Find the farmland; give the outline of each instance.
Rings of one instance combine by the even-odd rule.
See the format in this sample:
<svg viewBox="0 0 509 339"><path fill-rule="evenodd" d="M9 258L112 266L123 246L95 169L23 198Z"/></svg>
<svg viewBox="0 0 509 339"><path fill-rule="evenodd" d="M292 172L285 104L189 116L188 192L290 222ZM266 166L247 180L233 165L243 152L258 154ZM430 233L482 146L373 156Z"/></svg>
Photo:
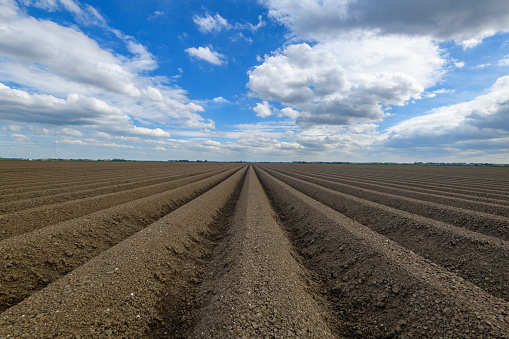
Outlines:
<svg viewBox="0 0 509 339"><path fill-rule="evenodd" d="M201 163L16 162L5 161L0 163L0 337L127 337L281 337L330 338L337 337L509 337L509 173L506 168L430 166Z"/></svg>

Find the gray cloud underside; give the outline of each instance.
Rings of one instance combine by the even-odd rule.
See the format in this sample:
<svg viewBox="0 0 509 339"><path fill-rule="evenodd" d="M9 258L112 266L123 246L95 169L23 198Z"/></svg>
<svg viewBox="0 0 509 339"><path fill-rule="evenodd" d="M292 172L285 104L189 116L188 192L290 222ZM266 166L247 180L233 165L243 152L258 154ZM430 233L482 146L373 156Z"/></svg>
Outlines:
<svg viewBox="0 0 509 339"><path fill-rule="evenodd" d="M424 1L392 0L325 0L320 2L312 0L297 1L289 0L265 0L264 2L269 9L269 15L285 24L298 34L308 38L316 38L321 39L342 33L357 30L376 30L383 34L396 34L428 36L441 40L479 38L500 31L509 31L509 2L504 0L488 0L484 1L472 0L428 0Z"/></svg>

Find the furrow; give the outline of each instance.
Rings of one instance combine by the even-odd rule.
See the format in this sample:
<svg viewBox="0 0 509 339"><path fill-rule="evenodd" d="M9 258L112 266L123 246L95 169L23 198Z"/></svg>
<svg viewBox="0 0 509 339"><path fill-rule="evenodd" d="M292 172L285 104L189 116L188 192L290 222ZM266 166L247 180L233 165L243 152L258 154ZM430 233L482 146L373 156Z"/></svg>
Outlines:
<svg viewBox="0 0 509 339"><path fill-rule="evenodd" d="M34 173L34 177L28 177L25 173L21 172L2 188L2 193L9 193L10 190L14 193L20 193L32 190L38 190L52 188L63 188L68 187L77 181L81 181L85 183L90 183L99 180L111 180L127 174L116 171L109 171L107 168L100 172L94 172L90 173L86 171L79 170L74 173L65 172L69 170L65 168L63 169L55 169L50 175L45 175L40 171ZM162 173L159 171L152 170L147 173L136 173L139 175L155 173ZM134 174L129 171L129 174Z"/></svg>
<svg viewBox="0 0 509 339"><path fill-rule="evenodd" d="M441 186L428 186L429 188L424 188L415 183L407 184L402 184L399 180L395 180L398 182L372 179L365 179L360 177L329 174L325 174L315 171L294 171L292 172L297 172L304 175L314 175L319 176L322 178L334 181L342 181L354 183L360 183L361 187L365 187L368 185L373 185L388 189L400 190L403 192L407 191L411 194L419 193L424 197L430 197L429 199L433 199L432 197L435 197L449 199L457 199L458 201L477 202L480 204L494 204L494 206L504 206L508 209L509 201L509 196L503 196L507 199L499 199L489 198L477 195L456 193L445 190L443 190Z"/></svg>
<svg viewBox="0 0 509 339"><path fill-rule="evenodd" d="M383 193L377 191L334 182L330 181L302 175L291 172L287 172L292 176L331 189L398 209L421 215L422 216L452 224L459 227L464 227L468 229L505 240L509 240L509 218L492 214L455 207L445 205L411 198L398 196L393 194Z"/></svg>
<svg viewBox="0 0 509 339"><path fill-rule="evenodd" d="M10 214L0 215L0 240L16 235L32 231L49 225L79 217L103 209L166 191L210 176L214 173L207 173L160 184L142 187L122 192L112 193L71 201L30 209Z"/></svg>
<svg viewBox="0 0 509 339"><path fill-rule="evenodd" d="M496 296L509 301L509 242L414 214L329 189L275 172L267 170L272 175L301 192L354 220L397 242L402 246L407 248L457 274Z"/></svg>
<svg viewBox="0 0 509 339"><path fill-rule="evenodd" d="M343 334L348 337L431 337L452 338L509 337L509 304L500 298L495 297L469 282L428 261L367 227L352 220L306 195L301 193L257 168L257 172L277 211L292 235L292 240L305 260L306 267L320 275L323 294L336 308L339 323L343 324Z"/></svg>
<svg viewBox="0 0 509 339"><path fill-rule="evenodd" d="M310 176L333 182L362 188L392 195L412 198L418 200L427 201L449 206L453 206L497 215L507 217L509 216L509 206L507 204L500 204L492 202L483 202L478 199L473 200L473 198L467 199L463 198L451 197L441 194L441 192L427 193L420 190L404 188L391 187L373 182L365 183L355 179L340 179L336 177L325 176L315 172L301 172L291 171L291 173L295 173L309 177Z"/></svg>
<svg viewBox="0 0 509 339"><path fill-rule="evenodd" d="M164 171L160 170L148 170L141 172L126 171L123 173L110 172L102 173L96 173L96 175L84 177L79 175L68 178L62 178L62 173L58 172L44 184L40 180L36 181L36 185L13 184L11 190L2 189L1 194L9 197L23 196L38 195L55 191L60 192L71 189L83 189L96 187L100 187L105 184L126 183L133 181L151 178L149 179L161 178L168 176L185 173L188 171L177 171L170 169ZM212 168L194 169L200 171L212 170ZM225 166L218 166L218 169Z"/></svg>
<svg viewBox="0 0 509 339"><path fill-rule="evenodd" d="M96 162L87 164L83 163L72 163L73 166L66 167L64 163L59 164L55 164L55 168L50 168L51 174L45 179L37 177L46 171L42 167L33 172L36 177L31 181L24 180L26 173L21 170L17 173L18 182L10 182L3 186L2 189L9 187L16 192L20 193L35 190L70 187L78 182L93 183L98 180L106 180L113 181L119 178L123 178L135 176L140 177L148 177L162 175L169 175L187 172L189 165L170 163L152 163L149 167L147 163L124 163L122 167L118 168L114 163L104 163ZM209 164L193 164L192 168L194 171L211 169ZM220 168L225 164L211 164ZM10 192L1 191L2 195ZM42 166L42 162L37 165ZM32 182L32 184L26 184Z"/></svg>
<svg viewBox="0 0 509 339"><path fill-rule="evenodd" d="M506 171L502 172L505 176L504 180L498 180L494 189L484 190L478 187L475 187L475 183L484 182L488 180L492 173L488 174L480 174L479 177L474 179L474 184L462 182L460 178L455 179L450 175L440 175L435 171L444 169L450 171L449 168L434 167L402 166L389 166L391 175L380 175L381 170L384 166L379 165L373 168L377 170L367 171L364 165L360 165L332 166L336 170L327 169L330 165L325 167L318 165L306 165L304 166L294 166L292 170L307 170L312 169L323 174L347 176L354 179L361 178L368 180L381 180L400 183L404 183L413 187L431 188L439 191L444 190L478 196L483 196L498 199L505 200L509 199L508 191L501 186L501 182L507 182L507 178ZM285 169L291 168L287 165L283 164L270 164L271 168L278 169ZM464 167L460 173L466 174ZM420 172L429 173L425 175L419 174ZM416 172L415 168L420 170ZM471 170L475 168L467 168ZM481 169L487 170L485 167Z"/></svg>
<svg viewBox="0 0 509 339"><path fill-rule="evenodd" d="M195 323L187 333L182 333L183 337L195 338L258 337L288 337L327 338L334 337L326 321L328 313L322 308L323 302L319 303L319 299L310 286L309 275L296 260L297 255L285 233L277 222L269 202L252 168L250 168L243 186L228 232L227 239L222 248L222 252L212 265L214 277L203 281L197 295L204 305L194 312Z"/></svg>
<svg viewBox="0 0 509 339"><path fill-rule="evenodd" d="M198 258L202 255L199 244L210 230L210 226L235 192L245 174L245 169L238 171L228 179L202 195L101 254L22 302L10 308L0 315L0 337L19 337L23 334L30 337L74 337L101 338L111 336L122 338L146 338L154 324L161 320L159 313L159 306L163 298L175 292L177 307L182 297L179 293L181 286L195 275L193 258Z"/></svg>
<svg viewBox="0 0 509 339"><path fill-rule="evenodd" d="M33 293L59 278L131 235L135 233L223 181L239 169L233 169L210 177L167 191L120 205L78 218L40 229L36 231L10 238L0 242L0 258L3 269L0 273L0 312L24 299Z"/></svg>
<svg viewBox="0 0 509 339"><path fill-rule="evenodd" d="M23 210L69 201L87 198L102 195L126 191L165 183L180 179L187 178L202 174L220 172L218 171L205 172L201 171L200 172L181 174L170 176L165 176L157 178L141 180L120 184L116 184L112 185L109 183L98 184L97 188L91 188L83 190L79 190L77 187L71 191L67 192L44 196L44 197L19 200L7 203L0 204L0 213L12 213Z"/></svg>
<svg viewBox="0 0 509 339"><path fill-rule="evenodd" d="M75 179L65 184L57 184L49 185L40 189L28 188L25 190L17 189L15 193L3 194L0 198L0 202L8 202L34 198L77 191L98 188L103 188L106 186L112 186L133 183L137 181L148 180L146 179L153 180L161 179L168 177L182 175L182 173L158 173L154 176L153 174L145 173L146 174L134 175L124 175L120 177L118 175L114 175L106 177L96 178L91 180L85 181L81 179Z"/></svg>

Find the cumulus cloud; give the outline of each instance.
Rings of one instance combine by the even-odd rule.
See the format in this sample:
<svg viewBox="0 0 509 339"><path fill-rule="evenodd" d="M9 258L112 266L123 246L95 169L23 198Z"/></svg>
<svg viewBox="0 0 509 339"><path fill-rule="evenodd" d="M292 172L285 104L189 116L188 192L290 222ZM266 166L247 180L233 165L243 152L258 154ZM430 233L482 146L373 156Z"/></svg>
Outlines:
<svg viewBox="0 0 509 339"><path fill-rule="evenodd" d="M92 127L108 131L133 135L157 137L170 137L169 133L159 129L152 129L134 126L128 115L124 114L121 110L95 98L86 97L78 94L69 94L65 100L49 95L30 94L25 91L14 89L0 83L0 120L30 123L37 123L66 126L66 125ZM77 136L81 132L68 128L64 128L65 134Z"/></svg>
<svg viewBox="0 0 509 339"><path fill-rule="evenodd" d="M201 16L195 15L193 18L194 23L197 25L199 30L203 33L218 32L222 30L223 28L227 29L231 28L231 26L226 19L217 13L214 17L207 13L205 16Z"/></svg>
<svg viewBox="0 0 509 339"><path fill-rule="evenodd" d="M212 50L207 46L208 47L189 48L185 50L190 56L203 60L215 65L222 65L226 63L227 63L226 58L225 56L219 53Z"/></svg>
<svg viewBox="0 0 509 339"><path fill-rule="evenodd" d="M217 97L212 100L215 103L229 103L229 101L223 97L221 96L219 97Z"/></svg>
<svg viewBox="0 0 509 339"><path fill-rule="evenodd" d="M257 103L255 107L252 108L255 113L256 111L256 115L260 117L264 118L268 117L272 115L272 109L270 105L267 101L263 101L263 103Z"/></svg>
<svg viewBox="0 0 509 339"><path fill-rule="evenodd" d="M291 119L296 119L300 114L300 112L289 107L282 108L284 109L279 110L279 116L282 117L287 117Z"/></svg>
<svg viewBox="0 0 509 339"><path fill-rule="evenodd" d="M297 120L301 127L308 128L315 124L328 124L347 125L381 119L385 114L382 105L403 105L412 98L420 98L426 87L433 85L440 79L444 62L441 58L439 48L427 39L410 39L402 37L382 37L365 35L354 40L339 40L329 43L319 43L312 47L305 43L290 45L283 50L265 58L264 62L250 71L247 87L257 96L263 99L279 101L285 105L300 111Z"/></svg>
<svg viewBox="0 0 509 339"><path fill-rule="evenodd" d="M20 64L25 68L35 64L41 68L41 72L49 72L59 77L63 81L84 86L88 86L118 93L134 96L139 94L134 82L134 75L123 68L122 61L117 57L100 47L96 42L77 30L46 20L39 20L29 17L20 17L15 20L4 22L0 35L0 52L14 63Z"/></svg>
<svg viewBox="0 0 509 339"><path fill-rule="evenodd" d="M289 28L293 37L290 44L262 59L263 63L249 71L249 81L247 87L253 95L263 100L276 101L301 112L296 119L301 127L306 128L319 124L353 125L360 122L367 123L381 119L387 115L386 111L393 105L405 105L410 101L426 97L426 90L439 82L447 70L447 62L458 68L464 67L464 63L448 59L439 46L439 42L453 40L465 49L474 48L485 38L500 32L509 32L509 2L491 0L481 3L471 0L459 3L448 0L414 1L410 4L403 0L299 0L262 0L263 4L268 8L270 17ZM310 41L314 44L294 43L299 40ZM498 64L505 66L505 59Z"/></svg>
<svg viewBox="0 0 509 339"><path fill-rule="evenodd" d="M135 127L131 120L143 121L147 126L155 122L162 124L171 123L186 126L205 126L214 129L214 123L201 117L197 112L205 111L202 106L189 100L185 90L167 85L167 80L162 77L150 77L145 75L159 66L155 58L144 45L140 44L136 39L108 26L99 12L92 7L69 0L24 1L20 3L5 0L0 2L0 91L2 104L0 116L3 121L29 122L63 126L68 125L77 130L81 127L131 135L159 138L170 137L169 133L160 129ZM114 40L114 44L123 43L128 51L121 54L100 45L92 38L79 29L77 25L64 26L51 20L37 19L30 16L20 6L33 6L50 11L67 11L74 15L81 25L81 18L91 24L96 24Z"/></svg>
<svg viewBox="0 0 509 339"><path fill-rule="evenodd" d="M409 119L389 128L384 136L387 145L393 147L416 146L424 145L433 146L440 146L463 147L460 145L476 140L483 141L505 139L509 137L509 100L509 76L505 76L498 79L487 94L481 95L470 101L434 109L430 113Z"/></svg>

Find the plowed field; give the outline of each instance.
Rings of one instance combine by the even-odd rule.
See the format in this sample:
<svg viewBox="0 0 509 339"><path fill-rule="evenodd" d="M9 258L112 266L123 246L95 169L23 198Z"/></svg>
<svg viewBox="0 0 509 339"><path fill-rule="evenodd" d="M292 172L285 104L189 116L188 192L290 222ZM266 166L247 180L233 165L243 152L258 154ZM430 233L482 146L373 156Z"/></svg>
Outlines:
<svg viewBox="0 0 509 339"><path fill-rule="evenodd" d="M509 171L505 168L378 165L244 164L208 163L0 162L0 338L55 338L169 338L286 337L317 338L340 337L374 337L509 338Z"/></svg>

